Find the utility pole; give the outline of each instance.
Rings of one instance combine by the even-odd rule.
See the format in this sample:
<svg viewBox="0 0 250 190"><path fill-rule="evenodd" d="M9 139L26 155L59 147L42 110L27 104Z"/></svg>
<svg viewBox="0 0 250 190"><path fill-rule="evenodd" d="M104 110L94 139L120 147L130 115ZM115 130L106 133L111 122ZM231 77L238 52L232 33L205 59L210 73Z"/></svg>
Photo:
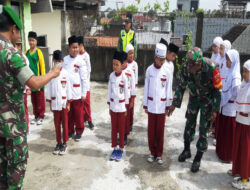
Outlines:
<svg viewBox="0 0 250 190"><path fill-rule="evenodd" d="M121 1L116 1L116 7L118 11L119 7L118 5L124 3Z"/></svg>

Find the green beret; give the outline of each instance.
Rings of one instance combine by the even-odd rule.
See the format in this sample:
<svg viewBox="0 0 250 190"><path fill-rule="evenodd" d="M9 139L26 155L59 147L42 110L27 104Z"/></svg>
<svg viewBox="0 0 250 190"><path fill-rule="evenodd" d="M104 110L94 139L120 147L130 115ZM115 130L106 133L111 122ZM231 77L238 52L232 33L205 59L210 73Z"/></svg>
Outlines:
<svg viewBox="0 0 250 190"><path fill-rule="evenodd" d="M19 17L15 11L11 8L7 6L3 6L3 12L4 12L8 15L9 15L12 20L16 25L19 30L23 29L22 28L22 23L20 19L19 18Z"/></svg>

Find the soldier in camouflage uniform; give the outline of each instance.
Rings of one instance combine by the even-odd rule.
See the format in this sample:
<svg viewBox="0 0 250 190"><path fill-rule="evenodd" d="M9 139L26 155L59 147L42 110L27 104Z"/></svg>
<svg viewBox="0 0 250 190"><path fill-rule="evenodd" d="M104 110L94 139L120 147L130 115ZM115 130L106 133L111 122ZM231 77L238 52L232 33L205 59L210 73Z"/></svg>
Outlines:
<svg viewBox="0 0 250 190"><path fill-rule="evenodd" d="M180 108L186 87L190 88L189 89L189 100L186 113L186 120L187 118L184 134L184 150L181 154L178 159L180 162L184 162L187 158L191 158L190 144L194 138L195 134L196 122L198 113L200 110L200 115L199 138L197 144L197 153L194 159L191 169L192 172L197 172L200 166L200 162L203 154L207 149L208 144L207 141L207 133L213 121L216 117L216 113L219 109L221 94L219 89L222 87L221 78L215 66L209 58L203 58L201 50L196 47L188 52L187 57L187 62L183 64L176 88L174 99L172 105L169 110L169 115L171 115L175 108L175 107Z"/></svg>
<svg viewBox="0 0 250 190"><path fill-rule="evenodd" d="M0 189L8 189L13 190L18 189L22 189L22 186L27 163L28 154L27 137L27 126L25 117L23 97L24 86L25 84L33 89L39 88L43 86L53 78L58 76L60 72L60 68L58 66L52 69L52 72L44 76L40 77L33 76L33 73L27 65L22 55L14 46L16 42L20 37L20 31L22 28L22 24L15 11L8 7L4 6L2 15L0 13L0 90L1 88L0 95Z"/></svg>

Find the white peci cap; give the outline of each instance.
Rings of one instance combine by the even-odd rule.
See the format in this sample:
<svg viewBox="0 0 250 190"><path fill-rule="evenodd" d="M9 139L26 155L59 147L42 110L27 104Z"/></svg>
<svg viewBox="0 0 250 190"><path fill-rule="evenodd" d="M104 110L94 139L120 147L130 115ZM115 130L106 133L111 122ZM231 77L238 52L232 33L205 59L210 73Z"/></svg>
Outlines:
<svg viewBox="0 0 250 190"><path fill-rule="evenodd" d="M127 53L132 50L134 50L134 46L132 44L128 44L126 48L126 53Z"/></svg>
<svg viewBox="0 0 250 190"><path fill-rule="evenodd" d="M166 55L167 49L166 45L165 45L161 43L157 43L156 46L155 52L155 56L159 57L160 58L166 58Z"/></svg>

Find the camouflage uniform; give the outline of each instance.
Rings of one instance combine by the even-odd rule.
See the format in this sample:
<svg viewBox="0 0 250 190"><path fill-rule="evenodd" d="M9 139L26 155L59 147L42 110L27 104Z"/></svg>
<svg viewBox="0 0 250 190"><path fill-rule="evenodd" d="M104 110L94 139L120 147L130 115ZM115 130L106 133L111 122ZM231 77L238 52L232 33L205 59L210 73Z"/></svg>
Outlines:
<svg viewBox="0 0 250 190"><path fill-rule="evenodd" d="M16 50L10 42L10 41L0 34L0 104L0 189L22 189L23 182L25 173L28 155L27 136L27 126L25 116L23 98L24 84L33 74L27 65L26 65L21 53Z"/></svg>
<svg viewBox="0 0 250 190"><path fill-rule="evenodd" d="M207 150L208 143L207 142L207 134L208 130L211 125L210 119L212 112L218 112L220 103L221 95L220 90L216 86L214 82L215 76L215 72L220 80L220 75L218 73L214 64L207 58L202 58L202 66L201 70L193 74L188 72L188 64L186 63L182 66L175 93L173 102L173 106L180 108L186 87L190 88L189 89L189 100L186 113L186 120L187 118L184 134L184 142L188 144L194 139L195 134L196 122L198 113L200 110L200 115L199 138L196 146L198 151L203 152Z"/></svg>

